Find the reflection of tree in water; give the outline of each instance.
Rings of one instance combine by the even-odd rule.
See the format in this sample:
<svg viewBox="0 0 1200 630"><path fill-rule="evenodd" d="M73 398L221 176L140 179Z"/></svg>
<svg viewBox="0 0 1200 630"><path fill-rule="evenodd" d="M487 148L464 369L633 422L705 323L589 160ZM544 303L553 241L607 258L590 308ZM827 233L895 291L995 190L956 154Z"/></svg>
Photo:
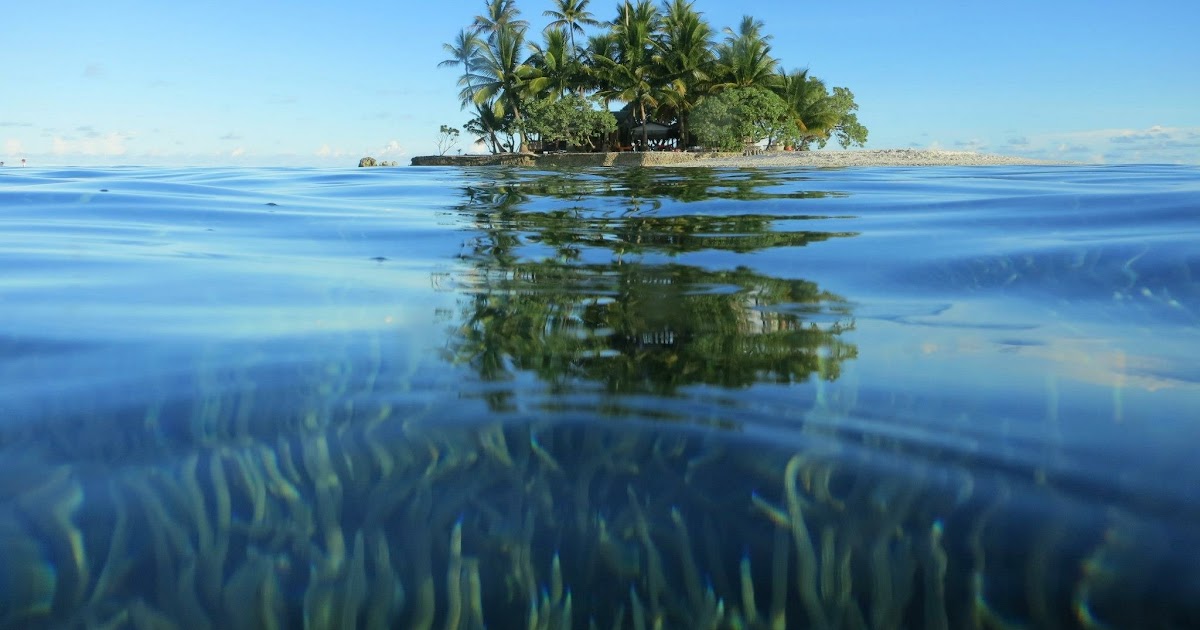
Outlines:
<svg viewBox="0 0 1200 630"><path fill-rule="evenodd" d="M853 325L845 302L807 281L774 279L743 269L714 273L687 266L600 265L570 266L547 262L483 271L471 280L471 296L464 313L466 320L454 349L455 357L472 363L487 380L502 378L510 368L535 372L549 382L561 384L575 377L602 382L613 392L669 392L680 386L697 383L744 387L757 381L792 382L816 374L829 379L837 378L840 361L855 356L855 348L839 339L840 333ZM824 325L805 321L793 312L773 310L774 305L799 306L832 321Z"/></svg>
<svg viewBox="0 0 1200 630"><path fill-rule="evenodd" d="M763 192L770 185L778 188L780 180L763 175L634 170L601 180L588 174L531 176L522 182L503 172L495 185L470 187L461 210L471 216L480 234L469 242L463 257L474 265L462 281L469 298L463 302L462 324L452 345L453 359L473 365L486 380L502 379L516 371L530 371L559 388L579 380L603 383L608 391L670 393L691 383L738 387L760 382L798 382L813 376L837 379L841 361L856 356L856 347L841 340L840 333L854 325L847 301L805 280L775 278L742 266L731 270L681 264L650 264L636 258L641 254L678 255L707 251L744 253L776 247L797 247L853 233L780 229L798 222L815 223L824 217L796 212L730 214L723 206L721 214L682 214L683 206L673 200L780 198L789 207L798 198L820 198L825 192Z"/></svg>

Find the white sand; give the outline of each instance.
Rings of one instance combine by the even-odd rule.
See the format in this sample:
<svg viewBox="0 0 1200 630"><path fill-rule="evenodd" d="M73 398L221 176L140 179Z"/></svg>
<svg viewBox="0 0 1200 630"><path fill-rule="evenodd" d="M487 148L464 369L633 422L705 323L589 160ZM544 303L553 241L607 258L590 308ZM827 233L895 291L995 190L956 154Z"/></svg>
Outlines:
<svg viewBox="0 0 1200 630"><path fill-rule="evenodd" d="M804 166L827 167L862 166L954 166L1067 164L1063 162L1055 162L1026 158L959 151L886 149L882 150L830 150L795 152L767 152L760 155L704 158L670 165L678 167L787 167Z"/></svg>

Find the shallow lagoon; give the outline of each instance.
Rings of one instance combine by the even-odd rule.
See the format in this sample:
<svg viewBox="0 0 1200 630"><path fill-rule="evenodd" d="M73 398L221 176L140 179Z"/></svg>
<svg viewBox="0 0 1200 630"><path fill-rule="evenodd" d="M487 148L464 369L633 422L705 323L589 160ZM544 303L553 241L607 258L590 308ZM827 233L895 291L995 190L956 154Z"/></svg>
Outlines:
<svg viewBox="0 0 1200 630"><path fill-rule="evenodd" d="M1200 379L1200 171L1183 166L731 170L149 169L0 170L0 618L1 627L737 627L1194 627L1200 624Z"/></svg>

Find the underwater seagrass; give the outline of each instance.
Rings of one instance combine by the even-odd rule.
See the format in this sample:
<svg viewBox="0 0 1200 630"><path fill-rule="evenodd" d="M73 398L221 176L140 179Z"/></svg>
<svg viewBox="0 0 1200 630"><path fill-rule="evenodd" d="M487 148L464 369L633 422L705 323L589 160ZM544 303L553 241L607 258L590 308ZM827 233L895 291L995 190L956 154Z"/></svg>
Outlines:
<svg viewBox="0 0 1200 630"><path fill-rule="evenodd" d="M1021 507L1031 496L1067 502L1070 495L994 470L912 464L925 456L898 443L865 447L850 433L802 425L803 441L770 449L725 432L641 427L621 421L496 423L449 427L436 421L436 408L417 413L367 406L323 418L293 435L273 440L245 439L195 451L167 469L128 465L94 481L83 466L25 466L25 486L6 485L0 523L3 569L0 627L289 627L772 628L1166 627L1196 619L1198 605L1174 599L1167 579L1196 580L1147 525L1120 510L1081 509L1072 518L1030 517Z"/></svg>

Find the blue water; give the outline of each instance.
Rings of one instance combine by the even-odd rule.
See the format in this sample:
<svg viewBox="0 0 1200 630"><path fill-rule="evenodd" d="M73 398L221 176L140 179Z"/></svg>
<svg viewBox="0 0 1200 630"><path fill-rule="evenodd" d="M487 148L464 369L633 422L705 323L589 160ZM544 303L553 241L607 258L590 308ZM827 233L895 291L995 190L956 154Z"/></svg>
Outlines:
<svg viewBox="0 0 1200 630"><path fill-rule="evenodd" d="M1179 165L759 170L659 169L544 172L516 169L0 169L0 627L418 627L871 627L1200 627L1200 170Z"/></svg>

